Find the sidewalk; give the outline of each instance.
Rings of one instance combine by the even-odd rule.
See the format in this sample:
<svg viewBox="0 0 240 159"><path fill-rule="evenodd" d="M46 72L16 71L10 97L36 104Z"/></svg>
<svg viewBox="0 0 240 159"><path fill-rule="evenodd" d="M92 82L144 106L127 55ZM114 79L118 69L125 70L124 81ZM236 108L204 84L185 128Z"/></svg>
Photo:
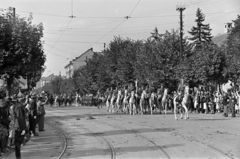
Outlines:
<svg viewBox="0 0 240 159"><path fill-rule="evenodd" d="M47 124L45 122L45 131L39 132L39 136L33 137L23 146L21 148L21 153L22 159L42 159L47 158L45 159L53 158L57 158L61 152L63 147L63 143L61 138L59 134ZM0 158L7 159L15 159L15 152L13 151L14 152L5 157L4 156L0 157Z"/></svg>

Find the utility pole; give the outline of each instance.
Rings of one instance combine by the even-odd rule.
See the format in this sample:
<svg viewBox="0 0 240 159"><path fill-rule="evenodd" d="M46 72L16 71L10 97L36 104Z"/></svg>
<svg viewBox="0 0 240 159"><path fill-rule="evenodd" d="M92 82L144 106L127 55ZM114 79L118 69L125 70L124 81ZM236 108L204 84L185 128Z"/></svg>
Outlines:
<svg viewBox="0 0 240 159"><path fill-rule="evenodd" d="M77 17L73 15L73 0L71 0L71 5L72 13L71 17L70 15L69 18L73 18L72 19Z"/></svg>
<svg viewBox="0 0 240 159"><path fill-rule="evenodd" d="M12 10L13 8L13 17L15 21L15 12L16 14L15 9L13 6Z"/></svg>
<svg viewBox="0 0 240 159"><path fill-rule="evenodd" d="M182 12L187 8L184 6L177 6L176 10L180 12L180 58L183 59L183 47L182 43L183 35L183 22L182 18L183 20ZM178 89L182 86L184 85L184 80L182 77L181 79L179 87L180 86Z"/></svg>
<svg viewBox="0 0 240 159"><path fill-rule="evenodd" d="M183 22L182 18L183 20L182 12L187 8L184 6L177 6L176 10L180 12L180 56L183 57L183 47L182 43L183 35Z"/></svg>

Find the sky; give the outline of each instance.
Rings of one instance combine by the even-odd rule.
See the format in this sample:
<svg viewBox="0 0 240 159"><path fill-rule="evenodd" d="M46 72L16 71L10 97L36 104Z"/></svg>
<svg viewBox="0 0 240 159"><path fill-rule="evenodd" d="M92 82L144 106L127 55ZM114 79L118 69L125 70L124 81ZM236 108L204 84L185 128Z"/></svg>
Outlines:
<svg viewBox="0 0 240 159"><path fill-rule="evenodd" d="M236 19L238 14L240 14L240 0L151 0L0 0L0 8L5 9L13 6L16 10L16 14L22 17L28 17L31 12L33 15L33 24L43 23L44 29L44 36L41 40L45 42L43 48L47 59L45 64L46 69L43 75L45 77L51 74L59 75L60 72L65 75L64 67L73 59L83 53L90 48L95 52L101 52L104 48L104 43L108 46L115 36L119 36L123 38L130 38L134 40L146 40L151 34L156 26L160 34L173 29L177 30L180 26L180 13L176 10L177 6L182 6L186 8L183 12L184 37L189 36L188 31L194 26L196 26L196 11L199 7L205 15L205 24L210 24L213 36L224 33L224 23L228 23ZM125 18L127 16L130 18Z"/></svg>

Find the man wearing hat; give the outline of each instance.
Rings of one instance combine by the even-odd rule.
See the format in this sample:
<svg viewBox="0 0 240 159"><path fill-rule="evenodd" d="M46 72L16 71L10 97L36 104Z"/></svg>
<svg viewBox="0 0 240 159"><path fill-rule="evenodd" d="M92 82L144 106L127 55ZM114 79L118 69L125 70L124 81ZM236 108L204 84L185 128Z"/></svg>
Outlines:
<svg viewBox="0 0 240 159"><path fill-rule="evenodd" d="M37 136L39 136L36 132L37 116L38 115L37 112L37 107L36 98L37 98L35 93L34 92L31 96L30 103L29 112L30 110L29 117L29 122L30 130L32 133L32 135Z"/></svg>
<svg viewBox="0 0 240 159"><path fill-rule="evenodd" d="M21 144L23 143L25 135L26 129L26 115L25 111L24 106L20 101L24 100L23 99L22 97L17 97L16 95L12 97L12 102L14 106L13 111L15 119L14 121L15 137L15 154L17 159L21 159Z"/></svg>

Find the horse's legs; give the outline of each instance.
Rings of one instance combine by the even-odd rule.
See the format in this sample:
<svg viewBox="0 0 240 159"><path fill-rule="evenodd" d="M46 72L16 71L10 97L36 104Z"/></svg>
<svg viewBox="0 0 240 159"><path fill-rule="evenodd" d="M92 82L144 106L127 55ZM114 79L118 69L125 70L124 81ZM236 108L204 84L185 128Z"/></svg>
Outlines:
<svg viewBox="0 0 240 159"><path fill-rule="evenodd" d="M133 115L135 115L137 111L136 106L136 104L134 102L132 105L132 109Z"/></svg>
<svg viewBox="0 0 240 159"><path fill-rule="evenodd" d="M165 101L162 101L163 112L164 110L165 112L166 115L167 113L167 106Z"/></svg>
<svg viewBox="0 0 240 159"><path fill-rule="evenodd" d="M183 105L182 105L185 110L185 120L187 120L189 118L188 113L188 109L184 103ZM182 116L182 113L181 114Z"/></svg>
<svg viewBox="0 0 240 159"><path fill-rule="evenodd" d="M119 101L117 101L116 104L116 110L117 108L116 113L119 112L119 106L120 108L119 103Z"/></svg>
<svg viewBox="0 0 240 159"><path fill-rule="evenodd" d="M148 103L150 103L151 116L153 113L154 105L154 101L152 101Z"/></svg>
<svg viewBox="0 0 240 159"><path fill-rule="evenodd" d="M108 113L109 111L109 101L107 99L106 103Z"/></svg>
<svg viewBox="0 0 240 159"><path fill-rule="evenodd" d="M139 103L140 107L140 111L142 115L143 113L143 99L140 99L140 105Z"/></svg>
<svg viewBox="0 0 240 159"><path fill-rule="evenodd" d="M113 114L115 112L114 107L115 109L115 104L113 100L111 103L111 110Z"/></svg>
<svg viewBox="0 0 240 159"><path fill-rule="evenodd" d="M126 113L126 104L124 100L123 102L123 107L122 105L123 109L123 112Z"/></svg>
<svg viewBox="0 0 240 159"><path fill-rule="evenodd" d="M174 110L175 120L178 120L176 113L177 109L177 104L178 103L174 102Z"/></svg>
<svg viewBox="0 0 240 159"><path fill-rule="evenodd" d="M131 116L132 112L132 103L130 101L129 106L129 113Z"/></svg>

